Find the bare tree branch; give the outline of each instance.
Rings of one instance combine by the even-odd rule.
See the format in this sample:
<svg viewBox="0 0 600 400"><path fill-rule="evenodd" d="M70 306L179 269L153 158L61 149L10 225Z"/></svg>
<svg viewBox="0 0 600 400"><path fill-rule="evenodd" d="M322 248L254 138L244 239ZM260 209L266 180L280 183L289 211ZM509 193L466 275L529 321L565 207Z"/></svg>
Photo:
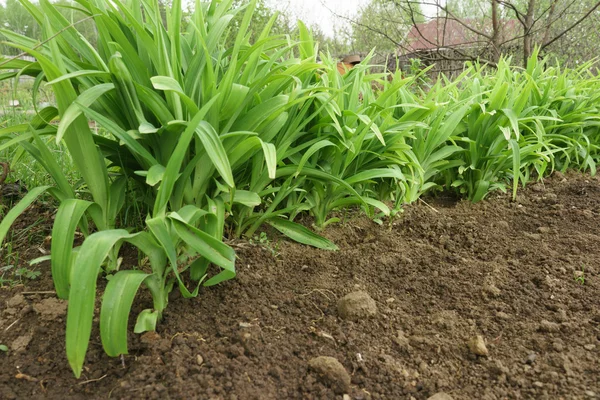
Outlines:
<svg viewBox="0 0 600 400"><path fill-rule="evenodd" d="M573 24L569 27L564 30L548 42L547 43L543 43L541 47L542 50L546 48L552 44L577 26L593 13L599 6L600 8L600 1L598 1L589 11Z"/></svg>

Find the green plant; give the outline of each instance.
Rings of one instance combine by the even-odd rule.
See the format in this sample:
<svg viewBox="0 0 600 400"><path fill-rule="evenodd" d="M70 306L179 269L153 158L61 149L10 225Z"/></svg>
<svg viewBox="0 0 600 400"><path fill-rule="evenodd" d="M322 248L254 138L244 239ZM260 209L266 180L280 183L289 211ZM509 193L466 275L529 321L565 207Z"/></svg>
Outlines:
<svg viewBox="0 0 600 400"><path fill-rule="evenodd" d="M18 144L41 164L54 180L53 185L33 188L21 202L8 212L0 225L0 238L4 237L12 221L45 191L60 201L52 234L52 273L58 297L69 300L66 339L67 357L76 376L80 376L91 331L98 273L112 275L104 293L100 315L100 332L105 351L112 357L127 353L127 321L134 295L142 284L151 292L155 307L140 312L134 331L154 330L166 306L168 293L175 284L186 298L196 296L201 286L212 286L235 276L235 253L222 240L225 220L232 212L260 205L262 193L250 190L257 179L271 194L280 191L279 186L269 187L289 140L300 132L299 113L308 108L314 91L302 88L320 67L313 58L294 56L304 43L269 35L270 23L253 43L248 42L248 28L255 3L249 3L231 48L220 45L229 34L226 27L238 10L230 8L232 1L197 3L184 30L182 26L181 1L175 1L163 19L158 1L78 1L78 10L94 20L98 31L97 47L92 46L50 2L41 0L39 8L24 0L23 4L44 30L45 40L41 43L7 30L2 31L13 46L37 58L34 62L11 59L0 62L5 78L26 74L35 77L34 93L45 80L53 89L57 105L40 109L31 122L4 129L0 136L12 145ZM53 157L46 136L65 145L82 182L73 186ZM133 191L139 211L147 215L143 226L118 226L128 190ZM132 270L120 270L119 251L125 241L138 248L150 262ZM291 236L319 246L333 247L331 243L276 215L280 221L273 224ZM76 228L86 237L82 245L73 249ZM96 121L105 131L103 135L91 130L87 119ZM279 149L271 142L280 137ZM60 117L58 127L49 122Z"/></svg>
<svg viewBox="0 0 600 400"><path fill-rule="evenodd" d="M4 352L8 352L9 349L8 346L4 345L5 344L0 344L0 351Z"/></svg>
<svg viewBox="0 0 600 400"><path fill-rule="evenodd" d="M585 283L585 267L586 266L582 265L581 271L577 271L577 272L575 275L575 281L582 285L586 284Z"/></svg>
<svg viewBox="0 0 600 400"><path fill-rule="evenodd" d="M273 244L271 240L267 236L266 232L260 232L260 235L255 235L250 239L248 243L258 245L269 251L273 257L277 257L279 253L279 242Z"/></svg>
<svg viewBox="0 0 600 400"><path fill-rule="evenodd" d="M76 9L85 20L70 22L47 0L36 3L20 0L43 30L42 43L8 30L0 30L12 47L35 57L35 61L0 59L0 81L27 75L34 77L31 105L35 107L42 84L53 91L55 104L36 109L32 118L17 115L0 129L0 150L16 164L34 159L52 180L30 190L0 221L0 240L4 239L12 222L38 198L49 193L59 204L52 232L51 269L57 296L69 300L66 336L67 358L77 378L82 371L94 317L97 279L109 278L100 310L100 336L108 356L127 354L127 326L132 303L140 286L150 290L154 306L138 314L134 332L154 330L167 305L169 292L176 286L186 298L197 296L202 288L236 277L234 250L223 241L224 235L252 237L266 223L298 242L329 250L337 249L335 244L294 221L299 215L310 213L318 230L338 221L331 212L356 206L377 222L400 213L404 204L413 202L430 190L453 190L474 201L482 200L490 191L511 185L514 199L519 185L528 183L530 177L573 166L595 173L600 139L598 109L600 80L582 70L547 68L533 56L525 71L502 59L496 71L474 63L452 82L443 76L425 90L413 91L417 78L372 73L366 62L341 76L332 57L322 53L317 63L318 45L301 22L295 35L271 35L275 14L261 31L252 32L250 25L256 3L252 1L241 8L232 8L233 0L195 2L192 12L184 17L180 0L165 8L159 0L77 0ZM122 266L120 252L125 243L139 250L139 265ZM77 31L82 22L93 22L98 34L93 44ZM75 232L83 234L83 244L76 246ZM258 235L259 244L269 240Z"/></svg>
<svg viewBox="0 0 600 400"><path fill-rule="evenodd" d="M11 287L18 283L19 282L9 276L14 275L12 274L12 270L14 270L14 265L9 264L2 267L0 267L0 273L1 271L0 280L0 287L8 286Z"/></svg>
<svg viewBox="0 0 600 400"><path fill-rule="evenodd" d="M36 270L32 270L25 267L21 267L21 268L16 269L15 274L18 277L23 277L27 279L34 280L38 278L41 274L41 272Z"/></svg>

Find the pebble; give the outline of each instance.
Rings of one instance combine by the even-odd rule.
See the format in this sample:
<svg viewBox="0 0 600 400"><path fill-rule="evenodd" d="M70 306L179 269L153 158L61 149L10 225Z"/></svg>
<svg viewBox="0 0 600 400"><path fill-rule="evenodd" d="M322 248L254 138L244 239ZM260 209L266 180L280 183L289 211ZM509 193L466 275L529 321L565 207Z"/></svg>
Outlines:
<svg viewBox="0 0 600 400"><path fill-rule="evenodd" d="M584 349L585 349L589 351L591 351L595 349L596 347L596 345L592 344L587 344L589 345L584 345Z"/></svg>
<svg viewBox="0 0 600 400"><path fill-rule="evenodd" d="M588 397L596 397L596 393L590 390L586 390L585 393Z"/></svg>
<svg viewBox="0 0 600 400"><path fill-rule="evenodd" d="M371 298L369 294L363 291L359 291L350 293L339 300L337 307L338 313L342 318L350 320L358 320L374 316L377 314L377 309L376 302Z"/></svg>
<svg viewBox="0 0 600 400"><path fill-rule="evenodd" d="M427 399L428 400L453 400L453 398L448 394L443 392L439 392L432 396Z"/></svg>
<svg viewBox="0 0 600 400"><path fill-rule="evenodd" d="M550 233L551 229L548 227L539 227L537 230L537 232L541 234L545 234Z"/></svg>
<svg viewBox="0 0 600 400"><path fill-rule="evenodd" d="M351 382L351 378L350 376L344 367L336 358L324 356L320 356L310 360L308 364L310 369L318 373L320 378L326 383L329 384L336 393L344 393L349 391Z"/></svg>
<svg viewBox="0 0 600 400"><path fill-rule="evenodd" d="M483 336L479 335L477 335L477 336L470 339L468 343L469 350L474 354L480 356L488 356L489 352L485 344L485 342Z"/></svg>
<svg viewBox="0 0 600 400"><path fill-rule="evenodd" d="M203 358L199 353L196 357L196 362L198 365L202 365L204 363L204 359Z"/></svg>
<svg viewBox="0 0 600 400"><path fill-rule="evenodd" d="M526 364L531 365L535 362L537 358L537 354L533 353L532 353L528 355L525 361Z"/></svg>
<svg viewBox="0 0 600 400"><path fill-rule="evenodd" d="M542 388L544 386L542 382L537 381L533 383L533 385L539 388Z"/></svg>

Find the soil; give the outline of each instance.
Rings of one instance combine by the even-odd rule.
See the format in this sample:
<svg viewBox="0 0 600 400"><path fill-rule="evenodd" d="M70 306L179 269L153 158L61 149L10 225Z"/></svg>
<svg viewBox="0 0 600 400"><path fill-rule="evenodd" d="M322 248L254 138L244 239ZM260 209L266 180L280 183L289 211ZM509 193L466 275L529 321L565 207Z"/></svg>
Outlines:
<svg viewBox="0 0 600 400"><path fill-rule="evenodd" d="M158 332L130 336L130 354L120 359L105 356L95 329L81 380L74 379L64 353L65 302L55 299L47 265L41 265L42 275L22 286L0 288L0 342L11 349L0 355L0 399L138 399L426 399L437 394L436 398L471 399L600 399L600 179L573 173L563 177L561 173L521 191L517 202L502 194L477 204L440 197L407 207L402 217L380 226L365 218L351 218L323 233L339 245L338 252L327 252L292 243L275 236L266 245L240 241L233 243L239 255L237 279L205 290L196 299L186 300L174 292ZM356 304L361 311L344 320L337 302L352 292L349 303ZM38 257L44 234L39 234L39 243L30 243L30 257ZM146 293L135 301L136 312L151 305Z"/></svg>

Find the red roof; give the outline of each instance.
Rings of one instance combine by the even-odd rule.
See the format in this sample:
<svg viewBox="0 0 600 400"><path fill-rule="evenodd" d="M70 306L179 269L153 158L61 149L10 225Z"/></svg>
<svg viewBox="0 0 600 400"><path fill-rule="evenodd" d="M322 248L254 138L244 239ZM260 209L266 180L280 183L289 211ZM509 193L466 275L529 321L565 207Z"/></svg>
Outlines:
<svg viewBox="0 0 600 400"><path fill-rule="evenodd" d="M481 46L489 43L489 39L473 31L481 32L487 35L492 35L492 29L491 23L482 24L482 21L474 19L466 19L459 21L454 19L436 18L428 22L413 25L406 38L406 45L399 51L404 54L422 50L427 50L441 48ZM502 41L519 36L517 33L521 27L516 20L505 20L501 22L503 36Z"/></svg>

